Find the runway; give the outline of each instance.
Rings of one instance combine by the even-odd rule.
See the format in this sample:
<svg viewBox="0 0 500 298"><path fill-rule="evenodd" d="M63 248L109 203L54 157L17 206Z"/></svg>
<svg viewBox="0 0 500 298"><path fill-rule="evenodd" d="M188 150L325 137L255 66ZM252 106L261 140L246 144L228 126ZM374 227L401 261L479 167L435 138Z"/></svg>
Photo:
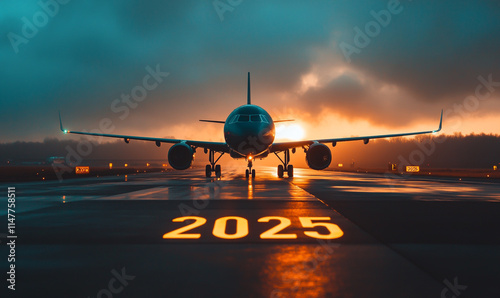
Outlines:
<svg viewBox="0 0 500 298"><path fill-rule="evenodd" d="M42 294L52 297L440 297L498 297L500 293L500 184L486 180L474 180L350 173L296 169L294 178L278 179L275 168L257 168L256 179L245 179L242 169L223 168L223 179L204 178L204 170L198 169L160 173L19 183L1 184L2 189L16 187L16 232L18 236L16 256L16 297L36 297ZM2 268L7 268L8 248L2 244L1 251ZM2 222L7 222L6 208L1 208ZM4 277L2 291L7 293Z"/></svg>

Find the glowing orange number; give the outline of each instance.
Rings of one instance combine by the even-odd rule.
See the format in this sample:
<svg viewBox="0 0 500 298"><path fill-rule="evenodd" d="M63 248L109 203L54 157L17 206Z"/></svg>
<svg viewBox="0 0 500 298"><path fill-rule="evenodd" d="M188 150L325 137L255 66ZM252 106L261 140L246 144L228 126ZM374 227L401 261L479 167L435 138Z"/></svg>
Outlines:
<svg viewBox="0 0 500 298"><path fill-rule="evenodd" d="M260 236L261 239L296 239L298 235L294 234L276 234L278 233L287 227L291 225L291 220L287 218L283 217L275 216L267 216L269 217L265 217L258 219L258 222L268 222L272 220L279 220L280 222L279 224L268 230L262 233Z"/></svg>
<svg viewBox="0 0 500 298"><path fill-rule="evenodd" d="M201 236L201 234L182 234L185 232L193 229L197 227L201 226L206 223L207 220L205 218L194 216L186 216L184 217L176 218L171 221L176 222L183 222L187 220L196 220L193 223L170 232L163 235L163 239L199 239Z"/></svg>
<svg viewBox="0 0 500 298"><path fill-rule="evenodd" d="M235 239L242 238L248 235L248 222L245 218L234 216L228 216L226 217L218 218L215 222L213 230L213 235L219 238L228 239ZM236 232L233 234L227 234L226 231L227 220L236 220Z"/></svg>
<svg viewBox="0 0 500 298"><path fill-rule="evenodd" d="M216 219L214 225L212 234L216 237L224 239L237 239L245 237L249 234L248 220L244 218L236 216L227 216ZM321 234L317 231L304 231L304 234L309 237L319 239L335 239L343 236L343 231L335 224L326 221L330 221L331 217L298 217L303 228L308 228L323 227L328 230L329 234ZM207 222L206 218L195 216L186 216L184 217L174 218L171 222L182 222L194 220L194 222L163 235L163 239L199 239L202 234L194 233L186 233L186 232L201 226ZM261 239L297 239L297 234L293 233L286 234L280 232L291 225L291 221L289 218L277 216L269 216L258 219L258 222L269 222L273 220L279 221L278 224L259 235ZM227 223L230 219L236 221L236 231L232 234L227 234Z"/></svg>
<svg viewBox="0 0 500 298"><path fill-rule="evenodd" d="M341 237L343 234L343 232L336 224L324 222L317 222L313 223L313 219L314 220L328 221L332 219L329 217L299 217L301 224L304 228L311 228L319 226L322 226L328 229L330 233L328 234L320 234L316 231L305 231L304 234L310 237L320 239L333 239Z"/></svg>

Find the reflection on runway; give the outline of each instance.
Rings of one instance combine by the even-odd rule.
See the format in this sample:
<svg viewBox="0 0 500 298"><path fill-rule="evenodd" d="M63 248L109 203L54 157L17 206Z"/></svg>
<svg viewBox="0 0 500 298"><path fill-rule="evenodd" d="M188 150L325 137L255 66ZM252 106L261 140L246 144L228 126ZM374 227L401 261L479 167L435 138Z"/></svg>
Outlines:
<svg viewBox="0 0 500 298"><path fill-rule="evenodd" d="M19 270L31 285L19 289L19 297L33 297L49 288L53 297L90 296L108 282L110 269L124 267L137 277L127 289L126 297L143 297L146 288L149 296L286 297L438 297L444 287L441 281L458 276L459 282L467 285L467 295L474 297L489 297L499 293L497 288L499 239L495 236L500 224L498 203L500 186L483 180L460 181L422 177L349 173L295 169L295 178L278 179L275 168L257 168L256 179L245 179L242 169L224 169L222 179L204 178L204 169L192 169L178 172L154 173L119 176L22 183L16 184L16 223L24 245L19 246ZM323 237L332 233L333 225L342 231L329 239Z"/></svg>
<svg viewBox="0 0 500 298"><path fill-rule="evenodd" d="M269 297L339 297L336 288L336 266L326 266L325 261L329 259L339 245L334 245L325 249L318 244L317 246L304 245L296 246L282 246L275 249L267 256L260 272L261 280L266 281L263 293L271 293ZM330 262L326 264L332 265Z"/></svg>
<svg viewBox="0 0 500 298"><path fill-rule="evenodd" d="M468 180L458 181L432 177L410 176L405 176L395 175L391 173L387 174L366 174L325 171L318 171L314 172L302 169L297 169L297 174L293 181L294 184L306 185L310 181L316 181L321 180L325 186L335 191L342 192L357 193L365 196L364 199L369 200L374 195L396 195L400 197L407 195L406 199L410 200L433 201L474 200L475 201L500 201L500 185L493 182L487 182L475 180Z"/></svg>

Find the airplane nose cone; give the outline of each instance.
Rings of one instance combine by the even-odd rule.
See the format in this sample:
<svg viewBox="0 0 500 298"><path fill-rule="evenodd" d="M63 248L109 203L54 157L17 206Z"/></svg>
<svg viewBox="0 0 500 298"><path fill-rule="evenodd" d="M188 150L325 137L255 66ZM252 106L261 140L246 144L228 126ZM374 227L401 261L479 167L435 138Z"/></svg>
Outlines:
<svg viewBox="0 0 500 298"><path fill-rule="evenodd" d="M225 132L225 137L226 141L231 148L241 154L246 155L256 155L261 153L266 150L272 143L274 139L274 134L272 129L266 125L253 126L245 125L238 125Z"/></svg>

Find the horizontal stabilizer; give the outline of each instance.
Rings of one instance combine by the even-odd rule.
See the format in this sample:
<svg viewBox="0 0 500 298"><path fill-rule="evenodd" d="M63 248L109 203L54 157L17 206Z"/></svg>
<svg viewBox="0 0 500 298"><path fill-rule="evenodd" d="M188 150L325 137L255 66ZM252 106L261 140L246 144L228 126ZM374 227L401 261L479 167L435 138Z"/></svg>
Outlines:
<svg viewBox="0 0 500 298"><path fill-rule="evenodd" d="M210 120L200 120L198 121L205 122L218 123L223 124L226 122L224 121Z"/></svg>

